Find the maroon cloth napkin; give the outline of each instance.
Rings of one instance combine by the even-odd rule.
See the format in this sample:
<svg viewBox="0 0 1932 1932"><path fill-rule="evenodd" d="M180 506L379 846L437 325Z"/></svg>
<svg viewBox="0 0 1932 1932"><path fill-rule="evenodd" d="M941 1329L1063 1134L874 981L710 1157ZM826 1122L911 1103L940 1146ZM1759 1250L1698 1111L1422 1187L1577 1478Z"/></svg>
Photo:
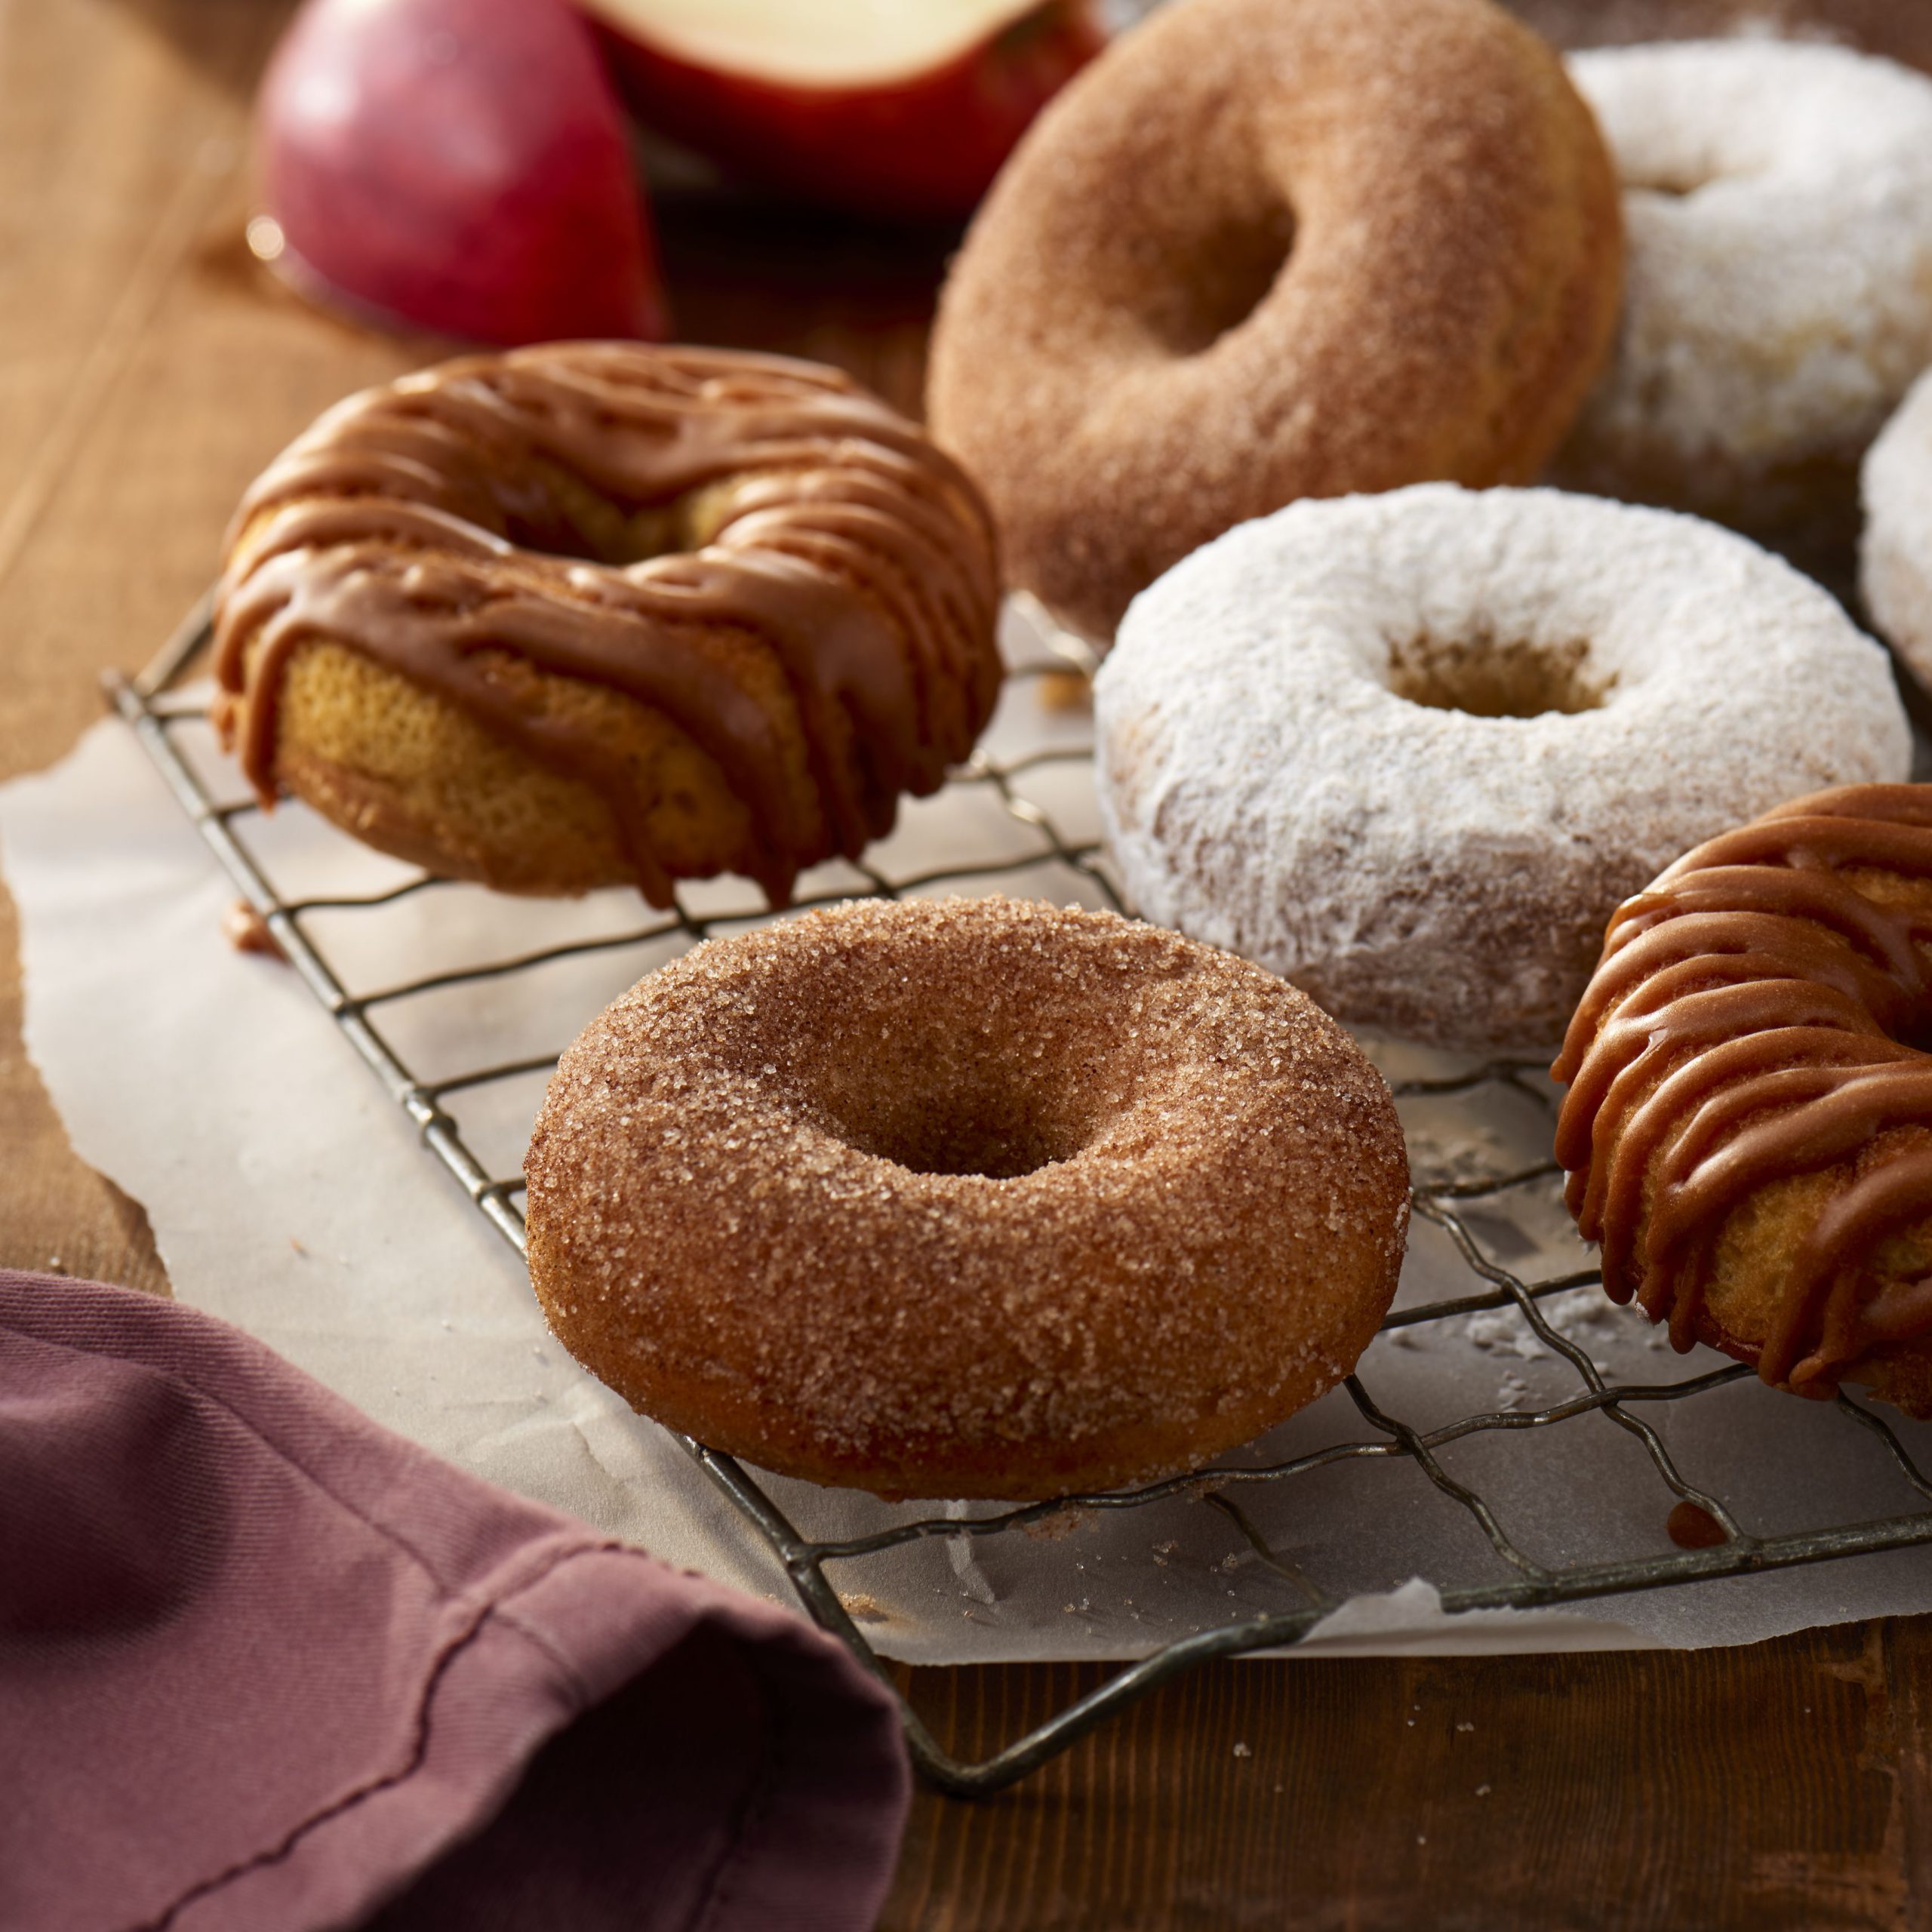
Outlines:
<svg viewBox="0 0 1932 1932"><path fill-rule="evenodd" d="M340 1927L823 1932L872 1925L891 1876L909 1792L904 1751L890 1697L841 1648L795 1614L670 1568L571 1519L486 1485L385 1432L245 1335L193 1310L116 1287L0 1271L0 1925L10 1932L276 1932Z"/></svg>

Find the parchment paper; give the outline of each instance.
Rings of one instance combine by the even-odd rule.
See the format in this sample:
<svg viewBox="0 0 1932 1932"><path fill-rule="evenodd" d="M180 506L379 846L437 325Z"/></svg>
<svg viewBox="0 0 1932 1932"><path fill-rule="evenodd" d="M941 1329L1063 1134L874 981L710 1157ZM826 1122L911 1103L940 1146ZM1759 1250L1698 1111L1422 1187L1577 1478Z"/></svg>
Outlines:
<svg viewBox="0 0 1932 1932"><path fill-rule="evenodd" d="M380 1420L468 1468L732 1583L789 1601L783 1577L752 1533L670 1439L580 1371L546 1333L518 1260L460 1193L286 964L235 951L222 931L234 891L125 726L103 720L60 767L0 791L0 857L21 915L29 1047L81 1154L144 1204L177 1294L254 1333ZM1192 1496L1135 1510L1057 1517L1043 1532L945 1539L834 1567L832 1578L882 1651L922 1663L1125 1656L1241 1615L1303 1604L1297 1574L1346 1604L1301 1648L1309 1653L1562 1649L1745 1642L1809 1625L1932 1607L1932 1549L1604 1600L1577 1611L1443 1617L1434 1589L1509 1574L1472 1521L1405 1459L1353 1460L1233 1493L1279 1561L1265 1562L1222 1511ZM1759 1534L1903 1514L1924 1504L1875 1441L1836 1413L1743 1382L1682 1403L1645 1408L1691 1481L1719 1494ZM1595 1414L1547 1428L1480 1432L1443 1450L1449 1473L1480 1488L1518 1545L1540 1561L1572 1563L1666 1552L1670 1495L1636 1441ZM614 892L558 906L436 886L383 913L317 913L310 928L356 992L644 922L635 897ZM629 946L374 1010L379 1026L425 1079L558 1049L605 1002L682 943ZM1377 1338L1360 1371L1379 1405L1421 1428L1481 1410L1531 1409L1577 1392L1578 1379L1509 1314L1489 1313ZM1404 1107L1419 1174L1502 1174L1546 1158L1551 1116L1533 1094L1494 1087ZM1065 868L1028 862L1038 844L985 789L913 805L876 860L906 877L940 851L1014 863L984 888L1073 897ZM288 893L363 892L412 875L289 805L243 828ZM1530 1280L1587 1266L1552 1182L1469 1204L1466 1217L1492 1254ZM1552 1302L1558 1323L1620 1379L1663 1383L1721 1365L1706 1352L1678 1358L1647 1323L1585 1289ZM514 1174L543 1081L534 1076L461 1096L464 1131L495 1174ZM936 1512L771 1478L771 1492L808 1534L843 1536ZM1002 754L1084 738L1088 718L1026 682L1012 688L989 742ZM1254 1463L1377 1436L1338 1392L1233 1460ZM1478 1286L1438 1230L1417 1224L1399 1303L1469 1293ZM1090 786L1081 768L1048 765L1023 783L1076 839L1094 835ZM762 916L751 889L725 881L700 890L706 911ZM1370 1042L1395 1075L1455 1072L1438 1056ZM204 743L221 796L241 796L238 777ZM1921 1463L1932 1451L1932 1427L1895 1425ZM1037 653L1020 626L1009 626L1010 654ZM829 888L857 876L829 868L805 883Z"/></svg>

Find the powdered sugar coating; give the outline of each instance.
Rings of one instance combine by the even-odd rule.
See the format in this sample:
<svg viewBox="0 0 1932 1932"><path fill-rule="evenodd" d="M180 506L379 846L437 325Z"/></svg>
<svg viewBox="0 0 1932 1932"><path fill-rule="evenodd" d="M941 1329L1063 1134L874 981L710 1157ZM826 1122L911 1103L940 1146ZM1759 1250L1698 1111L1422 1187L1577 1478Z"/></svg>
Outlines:
<svg viewBox="0 0 1932 1932"><path fill-rule="evenodd" d="M1135 601L1096 684L1098 786L1109 846L1142 912L1287 975L1342 1019L1457 1048L1540 1048L1557 1039L1588 977L1610 912L1687 847L1788 797L1837 783L1903 778L1910 737L1884 654L1820 589L1746 540L1689 517L1543 490L1471 492L1435 484L1379 496L1302 503L1236 529L1191 557ZM1490 693L1512 678L1528 692L1598 708L1487 717L1438 706L1460 689ZM1435 676L1435 704L1401 697L1390 685Z"/></svg>
<svg viewBox="0 0 1932 1932"><path fill-rule="evenodd" d="M1866 518L1861 547L1860 589L1872 623L1921 681L1932 685L1932 371L1918 381L1870 451L1863 470L1863 492Z"/></svg>
<svg viewBox="0 0 1932 1932"><path fill-rule="evenodd" d="M1388 1090L1349 1038L1299 993L1247 963L1118 916L995 899L848 904L700 946L617 1000L568 1050L552 1084L528 1160L531 1276L556 1334L586 1364L648 1414L772 1468L890 1494L1041 1497L1174 1472L1244 1441L1331 1386L1350 1369L1392 1298L1407 1228L1407 1160Z"/></svg>
<svg viewBox="0 0 1932 1932"><path fill-rule="evenodd" d="M1830 45L1736 39L1597 50L1570 57L1570 72L1602 122L1623 181L1628 254L1623 312L1614 358L1550 473L1565 485L1689 509L1751 530L1782 535L1841 520L1849 536L1858 459L1932 354L1932 80L1889 61Z"/></svg>

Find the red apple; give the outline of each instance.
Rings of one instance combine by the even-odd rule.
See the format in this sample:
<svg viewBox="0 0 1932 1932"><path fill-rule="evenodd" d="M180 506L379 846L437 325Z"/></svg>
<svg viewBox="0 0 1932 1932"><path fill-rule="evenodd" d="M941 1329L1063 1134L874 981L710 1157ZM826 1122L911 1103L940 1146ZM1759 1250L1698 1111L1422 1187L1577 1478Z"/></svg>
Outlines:
<svg viewBox="0 0 1932 1932"><path fill-rule="evenodd" d="M580 0L602 29L620 84L645 123L739 174L804 197L872 214L959 217L972 210L1035 112L1105 42L1089 0L929 0L882 8L872 0Z"/></svg>
<svg viewBox="0 0 1932 1932"><path fill-rule="evenodd" d="M307 0L275 54L258 101L258 167L266 212L276 227L254 223L251 239L297 283L432 331L497 344L572 337L664 337L668 330L649 225L622 116L589 31L567 0Z"/></svg>

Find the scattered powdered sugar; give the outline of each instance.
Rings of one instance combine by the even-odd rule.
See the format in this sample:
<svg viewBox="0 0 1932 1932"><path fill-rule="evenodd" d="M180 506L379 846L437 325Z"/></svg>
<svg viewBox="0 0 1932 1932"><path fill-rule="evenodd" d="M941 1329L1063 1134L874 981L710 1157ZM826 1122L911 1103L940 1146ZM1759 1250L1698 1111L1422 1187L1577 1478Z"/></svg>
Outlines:
<svg viewBox="0 0 1932 1932"><path fill-rule="evenodd" d="M1594 1353L1617 1343L1660 1349L1669 1346L1667 1327L1652 1322L1639 1309L1612 1301L1599 1287L1586 1286L1543 1300L1540 1309L1546 1319L1570 1340Z"/></svg>
<svg viewBox="0 0 1932 1932"><path fill-rule="evenodd" d="M1869 453L1862 475L1866 521L1861 550L1860 589L1875 626L1921 679L1932 683L1932 368L1928 368Z"/></svg>
<svg viewBox="0 0 1932 1932"><path fill-rule="evenodd" d="M1555 465L1555 478L1576 487L1669 503L1759 529L1790 519L1823 460L1847 472L1932 353L1932 80L1888 61L1825 45L1735 39L1597 49L1570 57L1570 72L1601 122L1624 184L1628 247L1623 314L1617 353Z"/></svg>
<svg viewBox="0 0 1932 1932"><path fill-rule="evenodd" d="M1545 1358L1549 1352L1516 1309L1510 1307L1479 1312L1464 1318L1463 1334L1473 1345L1490 1352L1512 1355L1529 1361Z"/></svg>
<svg viewBox="0 0 1932 1932"><path fill-rule="evenodd" d="M1640 1310L1614 1303L1597 1286L1571 1291L1543 1302L1540 1310L1549 1324L1589 1355L1598 1373L1607 1376L1612 1371L1606 1354L1616 1346L1659 1350L1669 1346L1667 1327L1652 1323Z"/></svg>
<svg viewBox="0 0 1932 1932"><path fill-rule="evenodd" d="M1544 1321L1569 1341L1583 1349L1600 1373L1608 1374L1607 1352L1617 1346L1661 1349L1668 1346L1667 1329L1652 1324L1638 1311L1614 1303L1598 1287L1588 1285L1543 1299L1537 1306ZM1514 1305L1475 1312L1444 1327L1483 1352L1508 1361L1537 1361L1551 1359L1553 1354ZM1390 1339L1411 1347L1426 1346L1413 1340L1411 1331L1398 1330ZM1506 1379L1520 1397L1524 1386L1512 1370Z"/></svg>
<svg viewBox="0 0 1932 1932"><path fill-rule="evenodd" d="M1130 894L1148 917L1243 955L1297 982L1338 1017L1428 1043L1481 1050L1552 1044L1586 984L1610 911L1688 848L1792 796L1847 782L1901 780L1909 769L1910 737L1885 657L1820 587L1745 540L1688 517L1544 490L1471 491L1432 484L1377 496L1305 501L1233 530L1186 559L1135 600L1096 681L1097 778L1106 837ZM1492 699L1510 681L1584 709L1487 716L1456 707L1458 681ZM1395 687L1417 676L1435 681L1433 701L1412 701Z"/></svg>

